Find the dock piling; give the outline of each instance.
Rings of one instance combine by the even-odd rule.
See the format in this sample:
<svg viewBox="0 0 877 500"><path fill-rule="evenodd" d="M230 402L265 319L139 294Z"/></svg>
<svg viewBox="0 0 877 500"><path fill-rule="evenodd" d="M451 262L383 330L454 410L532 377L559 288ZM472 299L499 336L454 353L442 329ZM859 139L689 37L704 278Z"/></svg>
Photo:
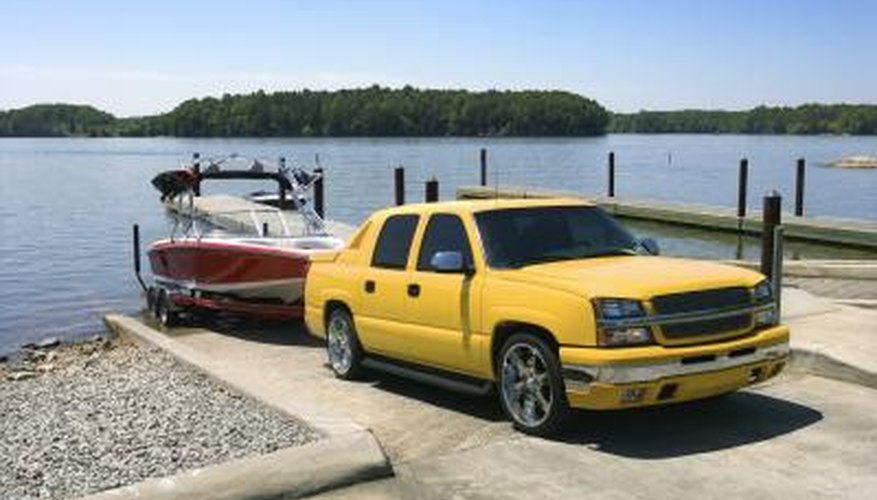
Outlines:
<svg viewBox="0 0 877 500"><path fill-rule="evenodd" d="M193 190L195 196L201 196L201 190L200 186L201 182L200 177L200 153L196 152L192 154L193 162L193 171L196 177L196 181Z"/></svg>
<svg viewBox="0 0 877 500"><path fill-rule="evenodd" d="M795 216L799 217L803 216L804 210L804 199L805 177L805 168L806 164L804 158L798 158L797 163L795 198Z"/></svg>
<svg viewBox="0 0 877 500"><path fill-rule="evenodd" d="M286 209L286 190L281 183L279 190L278 209L282 210ZM282 155L279 159L279 164L280 170L284 170L286 166L286 159Z"/></svg>
<svg viewBox="0 0 877 500"><path fill-rule="evenodd" d="M480 153L480 186L487 186L487 152L486 148L481 148Z"/></svg>
<svg viewBox="0 0 877 500"><path fill-rule="evenodd" d="M774 296L775 306L775 313L778 320L780 319L781 311L782 287L783 261L784 233L782 224L774 227L773 236L774 242L771 281Z"/></svg>
<svg viewBox="0 0 877 500"><path fill-rule="evenodd" d="M395 168L394 174L395 192L395 202L397 206L405 205L405 182L404 178L405 176L404 167L400 166Z"/></svg>
<svg viewBox="0 0 877 500"><path fill-rule="evenodd" d="M323 168L319 167L314 169L314 173L318 175L318 177L314 183L314 209L321 218L325 215L324 206L324 172Z"/></svg>
<svg viewBox="0 0 877 500"><path fill-rule="evenodd" d="M772 190L765 195L763 201L762 239L761 260L761 273L773 280L774 266L774 260L776 249L775 230L781 223L781 205L782 197L776 190Z"/></svg>
<svg viewBox="0 0 877 500"><path fill-rule="evenodd" d="M425 201L429 203L433 202L437 202L439 198L439 181L434 177L425 183Z"/></svg>
<svg viewBox="0 0 877 500"><path fill-rule="evenodd" d="M737 216L740 220L740 224L742 227L742 219L746 217L747 205L748 177L748 158L742 158L739 165L738 188L738 193Z"/></svg>
<svg viewBox="0 0 877 500"><path fill-rule="evenodd" d="M608 157L608 197L613 198L615 195L615 152L609 152Z"/></svg>

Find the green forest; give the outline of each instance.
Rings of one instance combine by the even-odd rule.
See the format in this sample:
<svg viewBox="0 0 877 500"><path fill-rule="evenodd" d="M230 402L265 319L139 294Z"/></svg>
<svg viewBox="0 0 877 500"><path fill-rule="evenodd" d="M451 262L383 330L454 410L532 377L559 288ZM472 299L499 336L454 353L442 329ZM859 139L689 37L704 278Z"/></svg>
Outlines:
<svg viewBox="0 0 877 500"><path fill-rule="evenodd" d="M153 116L119 118L89 106L62 104L43 104L0 113L0 135L21 137L62 136L290 137L401 136L593 136L608 133L727 133L750 134L836 134L877 135L877 105L809 104L796 107L759 107L746 111L683 110L679 111L644 111L628 114L612 114L594 100L577 94L559 91L494 91L436 90L407 87L396 89L373 86L368 88L333 91L256 92L251 94L187 100L169 112Z"/></svg>
<svg viewBox="0 0 877 500"><path fill-rule="evenodd" d="M379 136L588 136L604 134L609 121L609 113L595 101L573 93L554 91L498 91L472 92L460 90L420 90L409 87L396 90L374 86L369 88L337 91L256 92L251 94L187 100L168 113L154 116L116 119L107 114L108 120L97 121L91 115L92 108L61 106L56 114L35 113L32 107L0 114L0 135L12 136L33 135L145 136L212 137L218 136L309 137Z"/></svg>
<svg viewBox="0 0 877 500"><path fill-rule="evenodd" d="M719 111L697 110L667 111L643 111L631 114L614 114L607 131L614 133L722 133L745 134L824 134L877 135L877 105L840 105L808 104L797 107L768 107L762 106L746 111Z"/></svg>

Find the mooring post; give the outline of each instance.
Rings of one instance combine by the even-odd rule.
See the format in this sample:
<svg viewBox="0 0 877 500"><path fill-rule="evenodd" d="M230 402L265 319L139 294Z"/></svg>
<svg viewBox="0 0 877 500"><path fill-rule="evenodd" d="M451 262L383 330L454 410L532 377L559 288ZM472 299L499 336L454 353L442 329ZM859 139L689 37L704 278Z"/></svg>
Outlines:
<svg viewBox="0 0 877 500"><path fill-rule="evenodd" d="M486 148L481 148L480 153L480 186L487 186L487 152Z"/></svg>
<svg viewBox="0 0 877 500"><path fill-rule="evenodd" d="M283 211L286 207L286 190L282 183L279 186L279 191L278 208ZM279 161L279 168L281 171L285 170L286 165L286 161L285 157L281 156L278 161Z"/></svg>
<svg viewBox="0 0 877 500"><path fill-rule="evenodd" d="M324 172L323 168L315 168L314 173L319 176L314 183L314 209L320 217L324 217Z"/></svg>
<svg viewBox="0 0 877 500"><path fill-rule="evenodd" d="M762 243L761 256L761 272L773 280L775 247L776 243L775 238L775 228L781 224L781 203L782 197L776 190L772 190L765 195L763 201Z"/></svg>
<svg viewBox="0 0 877 500"><path fill-rule="evenodd" d="M776 309L775 313L778 321L780 320L781 312L783 260L784 234L782 225L779 225L774 228L774 249L772 275L772 285Z"/></svg>
<svg viewBox="0 0 877 500"><path fill-rule="evenodd" d="M193 172L196 177L196 181L194 185L193 190L195 196L201 196L201 191L200 187L201 183L200 172L200 154L196 151L193 155Z"/></svg>
<svg viewBox="0 0 877 500"><path fill-rule="evenodd" d="M795 207L795 216L802 217L804 212L804 200L805 178L805 159L800 157L797 161L797 165Z"/></svg>
<svg viewBox="0 0 877 500"><path fill-rule="evenodd" d="M437 202L439 198L439 181L434 177L425 183L425 201L429 203L433 202Z"/></svg>
<svg viewBox="0 0 877 500"><path fill-rule="evenodd" d="M405 176L404 167L400 166L395 168L394 174L395 192L395 202L397 206L405 205L405 182L404 178Z"/></svg>
<svg viewBox="0 0 877 500"><path fill-rule="evenodd" d="M615 195L615 152L609 152L608 159L608 197L613 198Z"/></svg>
<svg viewBox="0 0 877 500"><path fill-rule="evenodd" d="M748 158L741 158L739 165L738 190L737 216L740 220L738 222L738 229L742 229L742 219L745 218L747 209L748 171Z"/></svg>

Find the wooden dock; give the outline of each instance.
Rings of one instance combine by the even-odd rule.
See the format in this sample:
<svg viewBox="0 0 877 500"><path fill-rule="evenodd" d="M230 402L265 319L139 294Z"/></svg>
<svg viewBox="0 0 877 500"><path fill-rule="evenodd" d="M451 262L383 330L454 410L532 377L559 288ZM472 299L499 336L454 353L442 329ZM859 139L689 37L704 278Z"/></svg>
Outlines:
<svg viewBox="0 0 877 500"><path fill-rule="evenodd" d="M753 235L761 234L761 211L754 211L742 219L737 217L735 209L695 204L669 203L664 201L623 199L603 197L587 198L618 217L652 221L729 232L741 232ZM792 239L858 247L877 250L877 221L814 217L797 217L789 213L783 213L784 235ZM464 186L457 189L457 199L526 198L565 197L584 198L581 194L509 186L496 188L477 186Z"/></svg>

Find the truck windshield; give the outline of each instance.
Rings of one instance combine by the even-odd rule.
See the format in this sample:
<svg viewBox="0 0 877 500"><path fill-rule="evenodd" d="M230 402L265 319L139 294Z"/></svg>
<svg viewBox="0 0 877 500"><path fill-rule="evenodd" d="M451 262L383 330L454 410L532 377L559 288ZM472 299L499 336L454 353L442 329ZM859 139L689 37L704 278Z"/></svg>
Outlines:
<svg viewBox="0 0 877 500"><path fill-rule="evenodd" d="M631 234L600 208L591 206L558 206L491 210L474 214L485 250L488 263L492 268L515 268L553 261L616 255L631 255L637 253L637 241Z"/></svg>

